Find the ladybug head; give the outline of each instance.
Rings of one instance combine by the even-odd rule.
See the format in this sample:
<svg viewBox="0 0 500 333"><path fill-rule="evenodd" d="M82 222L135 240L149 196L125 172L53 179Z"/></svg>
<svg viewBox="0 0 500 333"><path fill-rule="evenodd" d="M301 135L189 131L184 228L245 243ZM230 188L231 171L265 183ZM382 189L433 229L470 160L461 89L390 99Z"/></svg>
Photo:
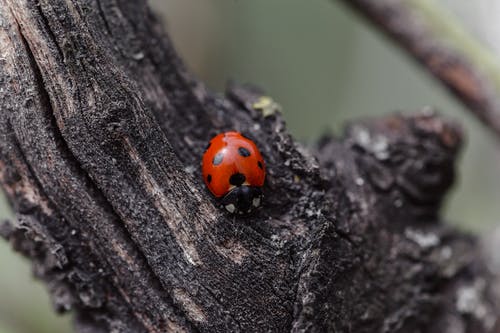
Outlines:
<svg viewBox="0 0 500 333"><path fill-rule="evenodd" d="M225 209L231 213L240 214L245 214L249 213L254 209L259 207L261 203L263 195L261 189L258 187L244 185L240 186L234 187L231 191L226 194L222 200L222 204L225 208Z"/></svg>

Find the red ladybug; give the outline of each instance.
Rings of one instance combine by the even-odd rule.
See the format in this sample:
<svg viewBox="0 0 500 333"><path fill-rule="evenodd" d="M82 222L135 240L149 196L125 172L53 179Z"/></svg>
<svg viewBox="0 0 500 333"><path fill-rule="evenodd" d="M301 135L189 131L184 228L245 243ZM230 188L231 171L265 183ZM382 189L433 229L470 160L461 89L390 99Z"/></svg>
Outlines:
<svg viewBox="0 0 500 333"><path fill-rule="evenodd" d="M262 199L262 194L261 187L263 186L265 177L265 168L264 161L259 151L254 142L235 131L230 131L215 136L210 142L203 156L202 163L202 172L205 183L211 192L217 197L223 197L222 202L223 206L231 213L239 213L237 214L249 213L255 208L260 206Z"/></svg>

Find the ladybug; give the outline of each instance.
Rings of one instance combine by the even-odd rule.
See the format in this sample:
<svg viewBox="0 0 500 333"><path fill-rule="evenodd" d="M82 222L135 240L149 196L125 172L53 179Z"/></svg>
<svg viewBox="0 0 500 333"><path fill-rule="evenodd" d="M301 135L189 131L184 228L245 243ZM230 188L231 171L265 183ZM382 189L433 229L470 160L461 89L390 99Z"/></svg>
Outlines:
<svg viewBox="0 0 500 333"><path fill-rule="evenodd" d="M214 196L222 198L221 202L227 211L240 214L249 213L254 209L260 206L263 196L261 188L263 186L265 178L265 168L264 161L259 150L253 141L245 137L241 133L234 131L229 131L218 135L212 138L203 156L202 163L202 175L207 186Z"/></svg>

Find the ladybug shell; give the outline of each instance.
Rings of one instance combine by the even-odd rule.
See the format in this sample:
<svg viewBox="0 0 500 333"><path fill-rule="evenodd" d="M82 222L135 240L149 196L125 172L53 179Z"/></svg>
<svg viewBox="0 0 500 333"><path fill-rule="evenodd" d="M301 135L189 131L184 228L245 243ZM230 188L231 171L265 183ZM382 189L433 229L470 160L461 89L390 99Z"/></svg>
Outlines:
<svg viewBox="0 0 500 333"><path fill-rule="evenodd" d="M211 192L217 197L221 197L225 195L234 188L240 186L245 185L255 187L263 187L265 176L265 167L263 159L259 151L254 142L235 131L230 131L215 136L210 142L203 156L202 163L202 172L205 183Z"/></svg>

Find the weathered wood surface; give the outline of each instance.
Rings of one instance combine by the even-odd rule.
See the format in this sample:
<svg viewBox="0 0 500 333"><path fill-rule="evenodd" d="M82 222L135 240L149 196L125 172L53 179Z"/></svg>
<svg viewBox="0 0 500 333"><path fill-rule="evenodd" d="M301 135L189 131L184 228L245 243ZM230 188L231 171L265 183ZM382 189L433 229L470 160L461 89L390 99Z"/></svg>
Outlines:
<svg viewBox="0 0 500 333"><path fill-rule="evenodd" d="M0 181L19 219L1 226L0 233L33 262L35 274L46 283L57 311L74 310L78 332L328 332L492 332L498 308L492 291L492 278L480 256L476 240L441 223L438 215L441 201L454 180L454 163L462 138L461 129L426 110L408 116L398 115L351 124L341 139L325 138L314 148L308 149L296 143L287 132L281 114L264 114L251 106L260 95L249 87L229 86L226 96L213 95L187 73L160 25L142 1L116 0L0 0L0 136ZM233 217L222 212L203 185L198 164L208 140L219 131L231 129L240 131L257 142L266 160L268 171L263 209L249 217ZM475 296L472 309L468 295Z"/></svg>

